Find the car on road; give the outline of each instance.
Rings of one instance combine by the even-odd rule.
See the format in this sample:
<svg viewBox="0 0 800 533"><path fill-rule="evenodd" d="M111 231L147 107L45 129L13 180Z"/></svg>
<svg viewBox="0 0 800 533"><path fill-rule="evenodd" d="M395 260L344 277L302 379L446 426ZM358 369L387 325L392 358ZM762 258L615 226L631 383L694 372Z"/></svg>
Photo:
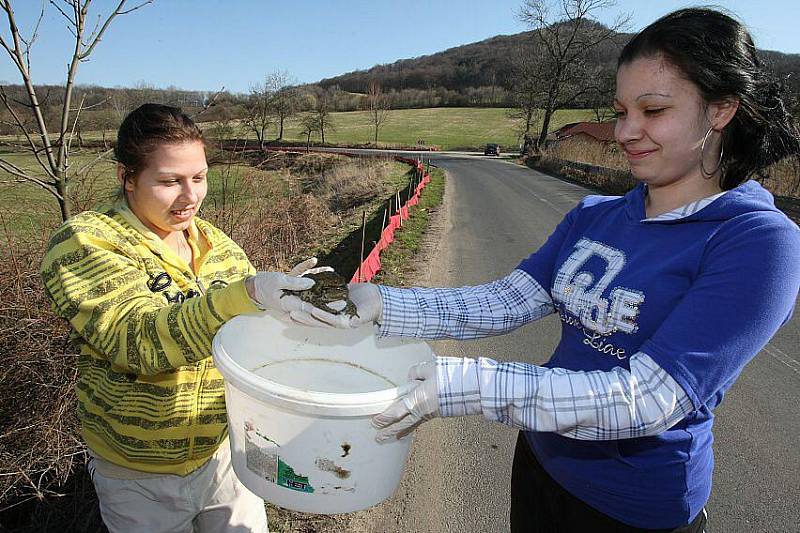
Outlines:
<svg viewBox="0 0 800 533"><path fill-rule="evenodd" d="M499 156L500 154L500 147L498 144L494 143L487 143L484 152L485 157L486 156Z"/></svg>

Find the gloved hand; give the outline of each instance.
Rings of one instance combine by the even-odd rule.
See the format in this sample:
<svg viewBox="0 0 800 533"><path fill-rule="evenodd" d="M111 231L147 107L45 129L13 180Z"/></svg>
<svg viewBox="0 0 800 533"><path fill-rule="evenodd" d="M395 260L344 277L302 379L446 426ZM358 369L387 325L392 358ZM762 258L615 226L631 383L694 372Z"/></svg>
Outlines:
<svg viewBox="0 0 800 533"><path fill-rule="evenodd" d="M377 285L369 283L350 283L348 287L348 297L355 306L357 315L351 316L344 314L335 314L316 307L311 308L311 315L323 325L344 329L356 328L362 325L380 320L382 314L383 306L381 295ZM345 301L335 301L325 305L335 310L343 309Z"/></svg>
<svg viewBox="0 0 800 533"><path fill-rule="evenodd" d="M278 272L260 272L246 280L246 285L249 295L259 307L265 310L282 311L301 322L319 323L309 315L313 306L303 301L296 296L284 293L285 290L307 290L315 284L312 279L301 277L307 274L334 270L330 267L320 267L314 268L317 262L317 258L310 258L296 265L286 274Z"/></svg>
<svg viewBox="0 0 800 533"><path fill-rule="evenodd" d="M380 443L395 439L399 439L411 433L422 423L439 415L439 408L437 376L437 367L435 362L423 362L412 367L409 371L409 379L418 381L417 385L407 393L396 400L385 410L372 418L372 425L378 429L376 440Z"/></svg>
<svg viewBox="0 0 800 533"><path fill-rule="evenodd" d="M301 277L310 274L314 274L322 272L334 272L333 268L329 266L316 267L318 259L314 256L299 263L292 268L287 275L290 276Z"/></svg>

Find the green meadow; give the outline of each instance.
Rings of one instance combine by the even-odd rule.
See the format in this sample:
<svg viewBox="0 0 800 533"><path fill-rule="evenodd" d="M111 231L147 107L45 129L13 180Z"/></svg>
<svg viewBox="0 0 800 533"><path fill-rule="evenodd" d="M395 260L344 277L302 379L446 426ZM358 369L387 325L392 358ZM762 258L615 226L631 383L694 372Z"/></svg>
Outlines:
<svg viewBox="0 0 800 533"><path fill-rule="evenodd" d="M391 110L379 134L379 144L389 146L415 146L418 140L424 140L427 145L435 145L443 150L482 149L485 144L491 142L500 144L506 152L518 149L520 141L518 127L516 121L508 117L509 108L426 108L417 109ZM331 113L330 120L333 128L325 131L325 142L333 144L364 144L374 141L374 131L368 112L364 111ZM592 120L592 110L561 110L556 112L550 123L550 131L572 122ZM298 117L285 124L284 140L304 143L305 139L300 130ZM240 135L255 139L253 132L248 132L240 125ZM274 139L277 135L277 128L271 128L267 139ZM313 134L311 142L320 142L320 134ZM206 125L207 130L212 125Z"/></svg>
<svg viewBox="0 0 800 533"><path fill-rule="evenodd" d="M500 144L505 153L515 152L519 145L517 125L504 108L428 108L422 109L391 110L379 133L379 145L387 147L414 146L421 140L428 146L438 146L441 150L480 149L488 142ZM14 183L12 177L0 170L0 233L9 232L19 235L36 235L43 226L52 225L58 218L57 204L49 194L37 186L27 183ZM359 145L369 143L373 138L373 129L366 111L331 113L329 118L332 127L326 130L326 143L340 145ZM72 182L71 192L76 201L77 210L88 207L88 203L99 198L112 196L116 186L113 163L110 158L94 166L91 172L80 182ZM556 112L550 124L551 131L568 123L591 119L591 110L564 110ZM12 153L1 154L4 158L23 168L41 172L33 156L26 152ZM301 143L306 142L299 125L300 117L294 117L285 124L284 141ZM96 159L98 152L85 150L73 152L70 162L74 170ZM222 169L214 168L210 177L211 192L210 201L214 201L216 187L220 187ZM254 135L239 122L231 133L235 136L255 139ZM101 140L102 132L87 132L82 136L86 140ZM215 123L203 123L202 127L211 138L215 132ZM277 136L277 129L273 127L266 138L273 139ZM320 143L320 134L314 134L311 142ZM235 168L234 174L242 172L243 168ZM1 140L14 141L8 136Z"/></svg>

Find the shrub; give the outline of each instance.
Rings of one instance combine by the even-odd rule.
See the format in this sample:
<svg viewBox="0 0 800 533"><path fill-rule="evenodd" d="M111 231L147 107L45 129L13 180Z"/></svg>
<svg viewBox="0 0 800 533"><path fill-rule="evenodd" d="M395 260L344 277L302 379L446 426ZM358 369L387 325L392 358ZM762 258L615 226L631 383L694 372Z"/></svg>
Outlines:
<svg viewBox="0 0 800 533"><path fill-rule="evenodd" d="M327 173L320 175L313 188L314 194L327 200L328 205L331 210L338 213L365 204L383 193L382 179L389 171L389 163L369 160L355 160L351 164L338 167Z"/></svg>
<svg viewBox="0 0 800 533"><path fill-rule="evenodd" d="M3 392L0 399L0 521L8 527L17 526L17 531L81 530L77 524L98 527L94 499L94 492L84 473L85 449L79 437L79 425L75 411L74 385L77 379L76 357L66 339L67 328L65 323L54 315L42 289L38 269L43 254L44 242L20 241L3 225L4 235L9 244L0 250L0 387ZM50 512L41 512L45 506Z"/></svg>

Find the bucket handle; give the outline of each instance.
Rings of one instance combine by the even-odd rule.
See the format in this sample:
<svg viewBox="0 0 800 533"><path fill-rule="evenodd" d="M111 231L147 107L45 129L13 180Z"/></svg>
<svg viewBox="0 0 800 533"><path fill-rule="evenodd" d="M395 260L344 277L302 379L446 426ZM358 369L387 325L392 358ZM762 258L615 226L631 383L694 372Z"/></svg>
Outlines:
<svg viewBox="0 0 800 533"><path fill-rule="evenodd" d="M397 387L397 395L396 399L407 394L416 387L417 383L416 382L422 380L415 380L413 381L409 381L400 386Z"/></svg>

